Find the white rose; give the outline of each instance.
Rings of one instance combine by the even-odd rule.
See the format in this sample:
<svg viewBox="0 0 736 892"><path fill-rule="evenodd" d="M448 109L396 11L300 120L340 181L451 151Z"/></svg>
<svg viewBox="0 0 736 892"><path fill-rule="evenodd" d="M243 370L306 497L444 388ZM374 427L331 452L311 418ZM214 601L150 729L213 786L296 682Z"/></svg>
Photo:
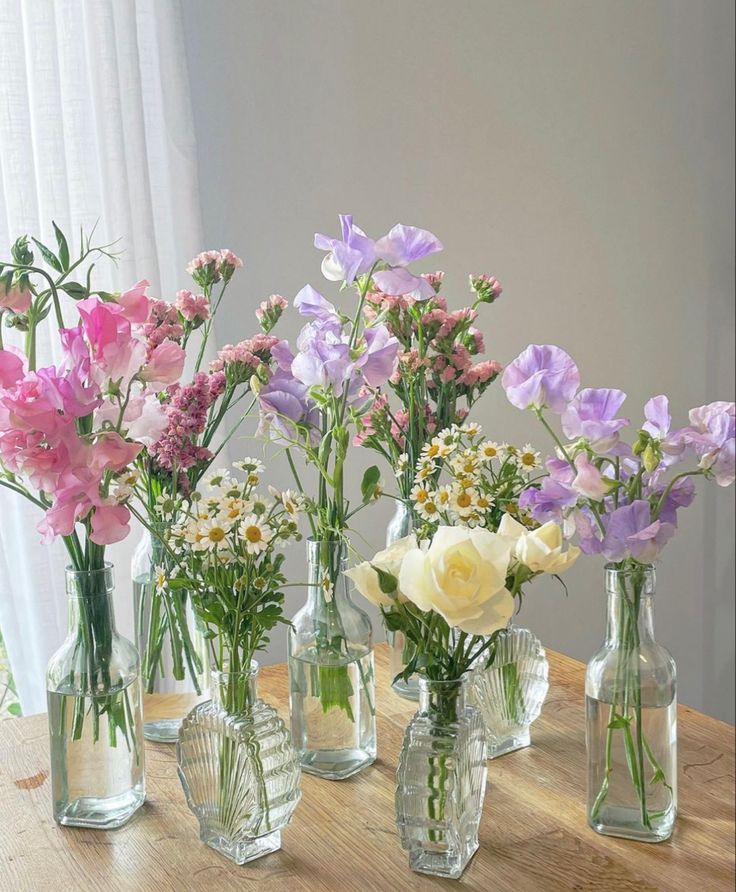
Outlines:
<svg viewBox="0 0 736 892"><path fill-rule="evenodd" d="M400 589L390 595L383 592L380 587L378 574L373 567L377 567L398 579L401 565L405 555L411 550L417 548L417 539L413 534L396 542L386 549L376 554L372 561L362 563L346 571L345 575L352 580L360 594L376 605L382 607L391 607L396 600L402 601L406 600Z"/></svg>
<svg viewBox="0 0 736 892"><path fill-rule="evenodd" d="M579 548L572 546L566 551L563 550L564 541L561 527L555 521L550 521L535 530L529 530L509 515L505 514L499 526L498 533L510 542L515 558L534 572L542 572L550 574L559 574L572 565L581 553Z"/></svg>
<svg viewBox="0 0 736 892"><path fill-rule="evenodd" d="M415 548L406 553L399 574L399 586L404 595L423 611L435 610L452 626L473 635L487 635L506 626L514 611L514 599L505 587L511 548L507 540L487 530L439 526L429 548Z"/></svg>

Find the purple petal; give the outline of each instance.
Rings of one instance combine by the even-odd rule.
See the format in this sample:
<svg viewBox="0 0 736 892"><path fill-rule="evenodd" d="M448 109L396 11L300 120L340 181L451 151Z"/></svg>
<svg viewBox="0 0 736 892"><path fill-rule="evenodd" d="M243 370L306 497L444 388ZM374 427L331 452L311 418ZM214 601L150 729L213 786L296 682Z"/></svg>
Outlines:
<svg viewBox="0 0 736 892"><path fill-rule="evenodd" d="M433 287L423 278L412 274L400 266L394 269L381 271L373 273L373 281L384 294L395 296L407 295L419 301L427 300L435 297L436 293Z"/></svg>
<svg viewBox="0 0 736 892"><path fill-rule="evenodd" d="M375 249L377 256L385 261L391 266L405 266L428 255L443 250L443 245L435 235L426 230L397 223L388 234L375 243Z"/></svg>
<svg viewBox="0 0 736 892"><path fill-rule="evenodd" d="M311 285L305 285L298 293L294 300L294 306L301 315L314 318L323 322L335 322L339 323L340 320L334 305L318 292Z"/></svg>
<svg viewBox="0 0 736 892"><path fill-rule="evenodd" d="M546 407L556 414L562 414L574 396L579 386L580 378L578 369L571 357L562 349L553 345L530 345L505 369L502 379L502 385L510 402L518 408L525 409L530 407L540 409Z"/></svg>

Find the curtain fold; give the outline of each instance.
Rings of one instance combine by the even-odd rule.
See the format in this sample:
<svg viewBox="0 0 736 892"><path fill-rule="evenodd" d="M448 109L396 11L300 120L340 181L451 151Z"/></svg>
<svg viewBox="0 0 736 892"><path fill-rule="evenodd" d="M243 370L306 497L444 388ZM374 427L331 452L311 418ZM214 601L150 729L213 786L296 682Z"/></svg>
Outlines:
<svg viewBox="0 0 736 892"><path fill-rule="evenodd" d="M120 239L119 264L100 262L93 279L106 290L119 290L144 277L151 282L150 294L170 299L187 283L185 263L203 247L196 168L197 160L179 0L0 0L0 257L8 257L11 243L25 232L53 245L52 218L78 244L80 227L87 231L97 224L95 239L100 244ZM23 709L26 715L46 709L44 677L47 660L64 638L66 619L64 584L65 550L61 542L42 547L35 527L40 517L32 505L0 488L0 622ZM108 550L117 570L117 611L120 631L132 633L132 601L128 568L135 537ZM57 345L48 334L38 344L43 361L59 360Z"/></svg>

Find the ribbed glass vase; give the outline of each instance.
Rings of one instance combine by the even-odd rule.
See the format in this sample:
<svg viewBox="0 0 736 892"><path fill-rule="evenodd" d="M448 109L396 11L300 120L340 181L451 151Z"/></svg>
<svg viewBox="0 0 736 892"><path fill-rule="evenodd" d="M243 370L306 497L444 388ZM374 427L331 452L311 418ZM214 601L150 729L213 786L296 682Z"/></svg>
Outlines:
<svg viewBox="0 0 736 892"><path fill-rule="evenodd" d="M411 869L421 873L452 878L459 878L478 847L478 834L486 783L485 735L483 722L478 709L466 703L466 680L432 681L419 678L419 708L406 730L399 758L395 799L397 824L402 847L407 850Z"/></svg>
<svg viewBox="0 0 736 892"><path fill-rule="evenodd" d="M376 759L375 685L372 631L369 616L352 603L344 571L346 567L346 543L309 540L307 544L308 581L307 602L293 619L288 636L288 659L292 739L304 771L332 780L344 779L367 767Z"/></svg>
<svg viewBox="0 0 736 892"><path fill-rule="evenodd" d="M677 783L676 732L677 710L675 663L667 650L656 642L654 635L654 612L655 572L653 566L636 564L622 565L608 564L605 573L608 607L606 641L586 667L586 734L588 773L588 818L590 826L598 833L649 842L665 841L672 834L677 812Z"/></svg>
<svg viewBox="0 0 736 892"><path fill-rule="evenodd" d="M281 848L281 831L288 824L300 798L300 767L286 727L274 709L258 698L257 683L258 665L254 661L249 672L228 673L212 672L210 688L213 699L197 705L182 722L177 749L178 771L188 804L199 821L201 841L240 865Z"/></svg>
<svg viewBox="0 0 736 892"><path fill-rule="evenodd" d="M387 640L390 650L390 676L392 680L392 687L395 692L406 699L419 700L419 693L418 680L416 676L412 676L407 680L395 678L402 671L414 655L414 647L406 638L402 632L395 632L387 631ZM386 530L386 547L390 547L397 541L410 535L413 530L413 515L410 507L405 501L397 500L395 510Z"/></svg>
<svg viewBox="0 0 736 892"><path fill-rule="evenodd" d="M117 633L113 613L113 567L107 563L103 569L87 571L66 570L66 583L69 608L67 637L59 650L52 656L47 669L47 692L53 808L54 819L62 825L111 830L126 823L145 800L144 761L138 653L132 643Z"/></svg>
<svg viewBox="0 0 736 892"><path fill-rule="evenodd" d="M173 743L177 740L182 718L197 699L205 699L208 679L206 646L186 590L158 589L157 576L161 573L167 579L172 559L162 543L169 525L157 525L152 533L145 529L131 560L136 640L141 659L141 673L144 695L144 737L157 742ZM156 694L191 694L191 701L185 711L175 707L170 715L164 711L173 707L163 705L157 697L155 719L148 716L147 704L155 702L149 697Z"/></svg>
<svg viewBox="0 0 736 892"><path fill-rule="evenodd" d="M530 745L532 724L539 716L548 691L548 661L540 641L530 630L513 626L497 634L493 650L493 662L488 668L478 667L471 671L470 696L481 712L486 726L487 758L491 759Z"/></svg>

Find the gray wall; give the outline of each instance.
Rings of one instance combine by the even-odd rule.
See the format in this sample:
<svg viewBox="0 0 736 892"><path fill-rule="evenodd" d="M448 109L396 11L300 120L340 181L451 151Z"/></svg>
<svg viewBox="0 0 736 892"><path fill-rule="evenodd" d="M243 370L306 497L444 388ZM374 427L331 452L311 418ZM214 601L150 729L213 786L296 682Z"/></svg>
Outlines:
<svg viewBox="0 0 736 892"><path fill-rule="evenodd" d="M460 0L314 0L310 2L209 0L183 3L200 163L200 179L207 247L227 244L248 260L239 295L221 312L219 338L225 342L250 333L255 303L276 290L290 297L308 280L321 289L320 256L310 245L313 231L335 231L337 212L353 212L366 231L378 235L398 220L434 230L445 242L446 293L455 306L466 300L466 272L487 270L502 279L504 294L482 322L491 355L506 363L530 342L553 342L571 350L589 386L618 386L629 392L628 413L636 420L647 397L664 391L672 396L675 416L684 420L688 408L712 399L733 399L733 17L731 0L579 0ZM658 635L678 660L682 701L733 721L734 697L733 493L713 486L702 489L660 567L657 606ZM529 593L522 617L549 646L585 660L602 640L605 606L599 562L589 558L570 571L568 600L554 584L537 584ZM493 438L548 444L531 419L511 408L496 385L476 415ZM379 507L361 517L360 530L373 545L380 545L387 509ZM284 466L275 458L271 476L287 482ZM371 457L355 453L356 478ZM281 637L271 648L272 659L284 656ZM297 579L304 572L297 555L290 564ZM260 448L244 439L234 452ZM292 588L291 607L296 609L302 595Z"/></svg>

